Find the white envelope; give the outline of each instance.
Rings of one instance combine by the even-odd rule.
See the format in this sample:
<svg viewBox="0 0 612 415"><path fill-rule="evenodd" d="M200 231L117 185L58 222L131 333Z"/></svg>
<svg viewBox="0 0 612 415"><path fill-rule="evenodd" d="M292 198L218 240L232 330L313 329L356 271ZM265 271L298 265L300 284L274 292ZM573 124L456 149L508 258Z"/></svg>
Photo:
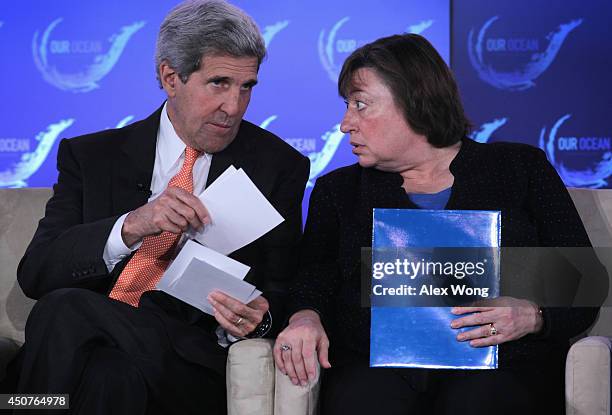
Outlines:
<svg viewBox="0 0 612 415"><path fill-rule="evenodd" d="M212 308L207 298L212 291L220 291L246 304L261 295L261 291L243 280L250 269L250 267L189 240L181 250L176 258L168 268L157 285L157 289L161 290L209 314L213 314Z"/></svg>
<svg viewBox="0 0 612 415"><path fill-rule="evenodd" d="M199 196L209 212L212 223L206 226L202 232L195 232L191 234L195 240L216 251L226 255L237 250L261 237L282 222L283 218L262 194L242 169L237 170L231 166Z"/></svg>

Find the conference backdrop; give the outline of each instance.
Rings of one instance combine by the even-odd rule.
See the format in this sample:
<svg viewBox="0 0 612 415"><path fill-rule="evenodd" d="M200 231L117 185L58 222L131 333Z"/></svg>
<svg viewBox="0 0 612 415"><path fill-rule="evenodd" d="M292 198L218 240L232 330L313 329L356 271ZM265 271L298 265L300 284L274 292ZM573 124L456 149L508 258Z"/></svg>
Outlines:
<svg viewBox="0 0 612 415"><path fill-rule="evenodd" d="M609 188L608 178L612 173L609 82L604 70L610 66L612 48L605 32L612 8L603 1L568 1L553 9L546 1L427 0L393 0L377 2L335 1L243 1L233 2L253 16L262 30L269 53L261 68L246 119L277 134L312 160L308 195L317 177L337 167L354 163L347 137L338 130L345 105L337 95L336 80L343 61L354 48L384 35L408 32L419 33L428 38L455 70L468 113L475 126L474 138L480 141L519 141L542 147L568 185ZM0 51L4 64L0 69L3 78L2 107L0 114L0 187L51 186L57 178L55 159L58 140L104 129L120 127L145 117L161 105L164 98L155 78L153 57L156 34L163 17L178 1L80 2L75 0L41 1L12 2L0 12Z"/></svg>
<svg viewBox="0 0 612 415"><path fill-rule="evenodd" d="M460 0L452 3L452 66L461 89L464 105L475 127L474 137L480 142L513 141L526 143L542 148L568 187L610 188L612 171L612 78L609 74L612 63L612 42L609 31L612 14L612 2L601 0L551 2L543 0L514 0L510 1Z"/></svg>
<svg viewBox="0 0 612 415"><path fill-rule="evenodd" d="M52 186L56 179L56 149L60 139L108 128L117 128L146 117L162 104L164 96L155 79L154 50L157 31L164 16L178 1L120 1L86 2L73 0L43 1L26 0L12 3L0 11L0 51L4 64L0 69L3 78L2 107L0 114L0 187ZM338 130L345 106L336 89L337 76L345 58L360 45L389 34L411 32L426 35L448 62L450 37L450 0L393 0L381 2L331 1L244 1L233 2L252 15L260 27L268 49L268 57L261 67L257 84L245 118L275 133L311 159L311 170L307 196L317 176L335 168L356 162L348 143L348 137Z"/></svg>

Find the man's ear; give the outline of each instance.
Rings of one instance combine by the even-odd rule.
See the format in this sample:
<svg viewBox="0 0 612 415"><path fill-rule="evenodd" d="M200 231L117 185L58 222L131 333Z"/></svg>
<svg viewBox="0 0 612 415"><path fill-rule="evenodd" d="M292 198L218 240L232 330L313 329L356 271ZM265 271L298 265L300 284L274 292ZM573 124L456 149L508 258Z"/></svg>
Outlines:
<svg viewBox="0 0 612 415"><path fill-rule="evenodd" d="M176 87L178 82L182 82L180 80L179 74L170 66L168 62L164 60L160 65L159 70L160 81L164 90L167 92L168 97L172 98L176 93Z"/></svg>

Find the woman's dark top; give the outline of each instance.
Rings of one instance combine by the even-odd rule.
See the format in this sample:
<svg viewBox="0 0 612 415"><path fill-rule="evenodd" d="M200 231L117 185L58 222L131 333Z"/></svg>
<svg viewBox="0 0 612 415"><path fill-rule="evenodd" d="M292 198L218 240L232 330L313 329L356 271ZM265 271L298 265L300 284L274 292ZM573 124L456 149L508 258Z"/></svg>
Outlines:
<svg viewBox="0 0 612 415"><path fill-rule="evenodd" d="M311 194L309 210L302 246L300 271L290 293L291 310L314 309L319 313L330 338L330 353L337 365L345 355L368 357L369 351L370 308L361 306L360 260L362 247L370 247L372 238L372 208L417 208L401 187L403 180L399 174L383 172L354 164L334 171L319 178ZM514 143L479 144L465 137L459 152L449 167L454 179L446 209L469 210L501 210L502 226L501 237L502 247L568 247L591 246L585 229L564 185L542 151L531 146ZM530 365L552 359L564 359L569 345L567 340L585 330L594 322L598 308L543 308L544 326L543 332L500 345L500 367Z"/></svg>

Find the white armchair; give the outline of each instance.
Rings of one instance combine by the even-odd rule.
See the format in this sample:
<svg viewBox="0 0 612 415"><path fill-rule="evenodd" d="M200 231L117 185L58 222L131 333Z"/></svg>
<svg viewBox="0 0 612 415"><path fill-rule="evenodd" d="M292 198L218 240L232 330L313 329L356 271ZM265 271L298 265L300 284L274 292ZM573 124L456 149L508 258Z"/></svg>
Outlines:
<svg viewBox="0 0 612 415"><path fill-rule="evenodd" d="M611 415L611 367L612 345L612 309L610 304L612 288L611 284L606 303L601 309L597 322L589 331L587 336L574 343L569 352L566 362L566 415ZM608 271L609 276L612 272L612 216L612 190L594 190L570 188L569 191L583 221L592 244L596 249L600 260Z"/></svg>
<svg viewBox="0 0 612 415"><path fill-rule="evenodd" d="M4 376L5 366L23 340L25 321L34 302L23 295L16 282L16 267L36 228L37 220L43 216L45 203L51 195L51 189L0 189L0 285L0 379ZM230 348L227 366L228 415L258 414L265 415L315 415L319 389L319 378L307 387L295 386L273 366L272 340L259 339L239 342ZM603 307L597 322L588 332L588 336L574 343L568 355L566 366L566 411L568 415L611 415L611 390L612 310L608 299L608 307ZM569 189L594 247L612 247L612 190ZM612 269L612 255L602 254L599 258L611 273Z"/></svg>
<svg viewBox="0 0 612 415"><path fill-rule="evenodd" d="M305 387L293 385L288 377L275 368L272 352L274 341L267 339L253 339L239 342L231 346L228 357L226 381L227 385L228 415L316 415L319 389L320 385L319 378L320 373L318 368L315 381Z"/></svg>
<svg viewBox="0 0 612 415"><path fill-rule="evenodd" d="M0 189L0 380L4 377L6 365L13 357L24 340L24 330L27 317L35 302L25 297L16 281L16 271L19 261L34 233L39 219L44 215L44 207L53 192L49 188L25 188L23 189ZM280 414L286 415L297 414L314 414L318 396L318 380L308 387L295 386L281 373L275 369L272 354L273 340L257 339L238 342L230 348L227 365L228 410L230 415L253 414L263 415Z"/></svg>

